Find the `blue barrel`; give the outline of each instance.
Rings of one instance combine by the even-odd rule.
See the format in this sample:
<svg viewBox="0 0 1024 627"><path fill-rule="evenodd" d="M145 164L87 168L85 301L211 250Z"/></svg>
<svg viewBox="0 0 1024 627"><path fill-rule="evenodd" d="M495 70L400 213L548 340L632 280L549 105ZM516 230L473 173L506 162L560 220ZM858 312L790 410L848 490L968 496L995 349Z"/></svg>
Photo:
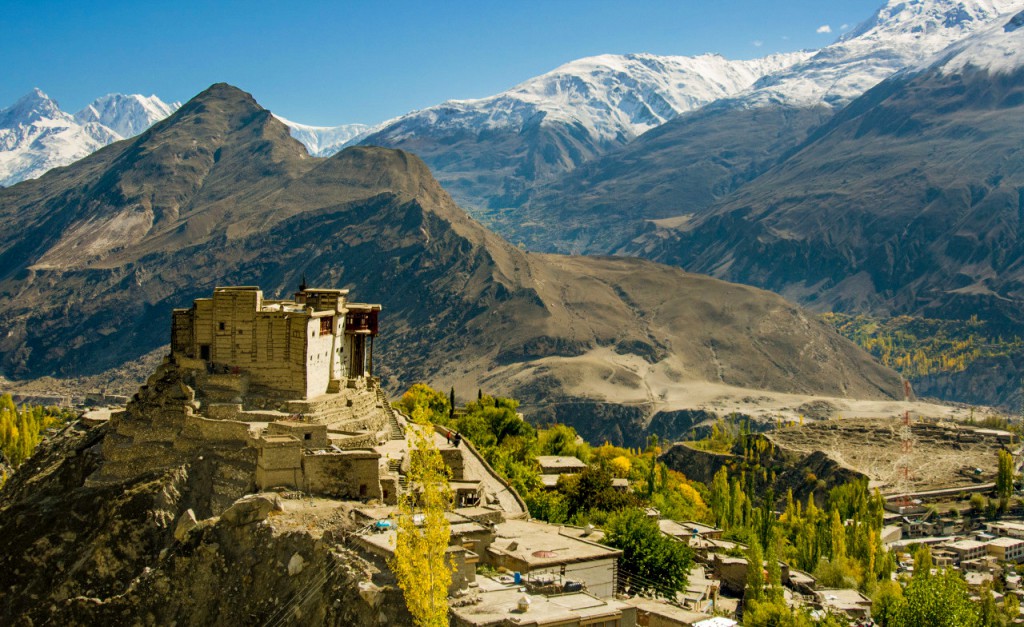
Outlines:
<svg viewBox="0 0 1024 627"><path fill-rule="evenodd" d="M518 585L522 583L522 577L520 572L516 570L513 574L514 584Z"/></svg>

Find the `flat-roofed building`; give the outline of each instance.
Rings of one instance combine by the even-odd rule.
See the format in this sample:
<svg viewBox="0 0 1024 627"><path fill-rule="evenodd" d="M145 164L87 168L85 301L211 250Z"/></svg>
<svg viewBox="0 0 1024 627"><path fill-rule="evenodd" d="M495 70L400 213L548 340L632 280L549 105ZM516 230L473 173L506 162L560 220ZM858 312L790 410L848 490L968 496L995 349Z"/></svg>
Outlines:
<svg viewBox="0 0 1024 627"><path fill-rule="evenodd" d="M995 521L986 523L986 529L988 533L994 536L1006 536L1024 539L1024 523L1011 521Z"/></svg>
<svg viewBox="0 0 1024 627"><path fill-rule="evenodd" d="M483 590L478 594L479 602L461 607L452 607L450 614L452 627L504 627L508 625L517 625L525 627L581 627L585 626L616 627L636 627L636 607L613 599L601 599L589 594L580 592L549 597L529 594L514 586L492 590Z"/></svg>
<svg viewBox="0 0 1024 627"><path fill-rule="evenodd" d="M872 605L871 599L854 589L823 589L815 592L819 602L823 607L842 612L855 619L869 618Z"/></svg>
<svg viewBox="0 0 1024 627"><path fill-rule="evenodd" d="M986 543L973 540L961 540L943 545L943 547L953 553L958 564L959 563L980 558L987 554Z"/></svg>
<svg viewBox="0 0 1024 627"><path fill-rule="evenodd" d="M662 533L685 542L690 543L696 539L722 539L722 530L711 526L691 521L683 521L679 522L662 518L658 523Z"/></svg>
<svg viewBox="0 0 1024 627"><path fill-rule="evenodd" d="M986 543L987 552L1001 561L1019 562L1024 556L1024 539L1009 537L998 537Z"/></svg>
<svg viewBox="0 0 1024 627"><path fill-rule="evenodd" d="M553 576L562 581L576 581L582 583L589 593L599 598L606 598L614 595L617 582L618 559L623 552L588 539L590 532L585 529L558 526L536 521L509 520L495 526L496 538L486 550L486 560L494 566L522 573L524 577L533 578Z"/></svg>
<svg viewBox="0 0 1024 627"><path fill-rule="evenodd" d="M541 469L541 474L567 474L580 472L587 467L586 463L573 456L538 456L537 461Z"/></svg>

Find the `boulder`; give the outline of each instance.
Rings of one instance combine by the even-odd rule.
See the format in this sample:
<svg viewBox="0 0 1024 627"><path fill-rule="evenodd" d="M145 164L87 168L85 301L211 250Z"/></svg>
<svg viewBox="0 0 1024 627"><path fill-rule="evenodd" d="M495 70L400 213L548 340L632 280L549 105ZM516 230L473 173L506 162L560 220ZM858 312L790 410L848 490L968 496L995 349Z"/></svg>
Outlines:
<svg viewBox="0 0 1024 627"><path fill-rule="evenodd" d="M281 506L276 497L259 494L242 497L221 514L221 520L235 526L240 526L259 522L266 519L271 511L280 510Z"/></svg>
<svg viewBox="0 0 1024 627"><path fill-rule="evenodd" d="M174 533L174 538L181 543L187 536L191 530L198 526L198 522L192 509L188 509L180 516L177 522Z"/></svg>

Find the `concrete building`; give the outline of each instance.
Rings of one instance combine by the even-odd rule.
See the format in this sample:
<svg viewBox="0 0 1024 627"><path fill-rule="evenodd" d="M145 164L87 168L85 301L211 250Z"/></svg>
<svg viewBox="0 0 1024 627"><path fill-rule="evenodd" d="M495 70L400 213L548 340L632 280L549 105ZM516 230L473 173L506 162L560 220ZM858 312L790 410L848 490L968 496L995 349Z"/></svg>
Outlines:
<svg viewBox="0 0 1024 627"><path fill-rule="evenodd" d="M1024 523L1011 521L993 521L985 524L987 532L993 536L1002 537L1011 537L1024 539Z"/></svg>
<svg viewBox="0 0 1024 627"><path fill-rule="evenodd" d="M993 539L986 543L986 548L988 553L1000 561L1019 562L1024 556L1024 539L1005 536Z"/></svg>
<svg viewBox="0 0 1024 627"><path fill-rule="evenodd" d="M723 531L715 527L691 521L684 521L680 522L664 519L660 519L658 523L662 533L669 536L689 544L698 539L717 540L722 538Z"/></svg>
<svg viewBox="0 0 1024 627"><path fill-rule="evenodd" d="M536 521L509 520L495 526L496 538L486 550L485 560L493 566L521 573L524 579L539 582L550 580L553 584L574 581L583 584L587 592L599 598L613 597L617 586L618 570L618 560L623 552L590 540L588 530L554 525Z"/></svg>
<svg viewBox="0 0 1024 627"><path fill-rule="evenodd" d="M815 592L819 603L825 608L844 613L855 619L865 619L870 617L872 604L871 600L855 589L823 589Z"/></svg>
<svg viewBox="0 0 1024 627"><path fill-rule="evenodd" d="M660 599L653 599L642 597L633 597L623 601L637 609L637 625L645 627L690 627L713 617L708 614L684 609Z"/></svg>
<svg viewBox="0 0 1024 627"><path fill-rule="evenodd" d="M958 564L983 557L986 553L986 543L973 540L960 540L943 545L943 547L953 553Z"/></svg>
<svg viewBox="0 0 1024 627"><path fill-rule="evenodd" d="M636 627L636 607L613 599L600 599L585 593L575 593L549 597L522 592L516 587L482 590L477 603L460 607L452 607L450 622L451 627L504 627L510 625L526 627Z"/></svg>
<svg viewBox="0 0 1024 627"><path fill-rule="evenodd" d="M540 478L544 489L552 490L556 488L559 478L565 474L573 474L581 472L588 466L576 457L568 456L538 456L537 460L541 470ZM623 487L620 482L621 489L628 489L628 480Z"/></svg>

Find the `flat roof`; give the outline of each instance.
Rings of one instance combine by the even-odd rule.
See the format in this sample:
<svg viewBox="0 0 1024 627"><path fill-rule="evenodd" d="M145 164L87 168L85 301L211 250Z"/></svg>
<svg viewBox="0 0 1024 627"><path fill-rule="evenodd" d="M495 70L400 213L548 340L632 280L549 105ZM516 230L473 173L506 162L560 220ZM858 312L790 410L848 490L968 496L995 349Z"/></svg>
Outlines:
<svg viewBox="0 0 1024 627"><path fill-rule="evenodd" d="M508 621L518 623L544 625L554 625L576 621L582 619L590 623L606 617L610 620L621 616L623 610L632 607L615 600L602 600L585 593L575 593L549 597L528 594L516 588L482 591L479 595L480 602L469 606L451 608L451 612L464 621L474 625L492 625ZM529 599L529 609L525 612L519 612L518 607L520 599Z"/></svg>
<svg viewBox="0 0 1024 627"><path fill-rule="evenodd" d="M1009 537L996 537L985 544L1007 547L1018 546L1016 545L1024 544L1024 539Z"/></svg>
<svg viewBox="0 0 1024 627"><path fill-rule="evenodd" d="M536 521L509 520L495 526L496 538L487 550L497 555L511 557L526 563L533 568L593 560L615 558L623 554L620 550L605 546L589 540L586 536L596 536L596 534L585 529L558 526Z"/></svg>
<svg viewBox="0 0 1024 627"><path fill-rule="evenodd" d="M736 627L739 623L735 620L719 616L710 618L694 623L692 627Z"/></svg>
<svg viewBox="0 0 1024 627"><path fill-rule="evenodd" d="M870 606L872 602L870 599L855 589L822 589L815 592L823 604L839 608L862 609L865 605Z"/></svg>
<svg viewBox="0 0 1024 627"><path fill-rule="evenodd" d="M1003 528L1007 529L1024 530L1024 522L1004 521L994 521L986 523L987 527Z"/></svg>
<svg viewBox="0 0 1024 627"><path fill-rule="evenodd" d="M962 550L968 550L982 548L987 544L976 540L965 539L943 545L947 548L955 550L959 549Z"/></svg>
<svg viewBox="0 0 1024 627"><path fill-rule="evenodd" d="M548 488L552 488L557 487L557 483L562 474L541 474L540 479L543 487Z"/></svg>
<svg viewBox="0 0 1024 627"><path fill-rule="evenodd" d="M690 521L679 522L667 519L659 519L658 523L661 530L664 534L676 537L693 537L695 530L698 535L707 533L720 532L717 528Z"/></svg>
<svg viewBox="0 0 1024 627"><path fill-rule="evenodd" d="M587 464L575 457L571 456L539 456L536 458L541 468L567 469L586 468Z"/></svg>
<svg viewBox="0 0 1024 627"><path fill-rule="evenodd" d="M685 624L693 624L713 617L709 614L687 610L662 600L653 599L641 597L633 597L628 599L624 599L623 602L634 607L643 612L675 620Z"/></svg>

